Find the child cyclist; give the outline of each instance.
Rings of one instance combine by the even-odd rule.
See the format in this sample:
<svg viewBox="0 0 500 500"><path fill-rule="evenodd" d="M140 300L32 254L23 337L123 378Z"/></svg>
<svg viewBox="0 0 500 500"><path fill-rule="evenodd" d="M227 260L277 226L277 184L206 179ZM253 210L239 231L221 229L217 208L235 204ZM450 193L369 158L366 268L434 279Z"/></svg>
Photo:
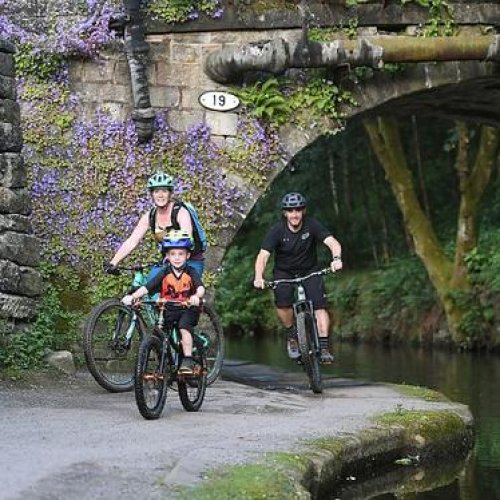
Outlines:
<svg viewBox="0 0 500 500"><path fill-rule="evenodd" d="M171 230L160 243L165 264L158 274L149 280L146 284L122 299L122 303L129 306L135 301L148 294L160 293L160 299L182 303L187 303L191 306L199 306L205 292L205 288L199 275L194 269L187 264L193 244L188 232L176 230ZM195 365L192 355L192 348L193 344L192 333L198 322L200 312L198 307L181 308L167 305L165 315L165 322L177 322L182 338L183 359L178 373L185 375L192 375Z"/></svg>

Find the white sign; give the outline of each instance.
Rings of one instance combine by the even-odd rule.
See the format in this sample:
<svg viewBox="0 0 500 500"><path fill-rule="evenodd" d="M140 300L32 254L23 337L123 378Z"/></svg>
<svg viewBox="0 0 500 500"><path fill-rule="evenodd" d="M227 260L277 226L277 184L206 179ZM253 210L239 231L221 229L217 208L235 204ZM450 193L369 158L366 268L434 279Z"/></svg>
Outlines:
<svg viewBox="0 0 500 500"><path fill-rule="evenodd" d="M238 97L231 93L224 91L206 91L199 96L199 101L200 105L209 110L227 112L236 109L240 105L240 101Z"/></svg>

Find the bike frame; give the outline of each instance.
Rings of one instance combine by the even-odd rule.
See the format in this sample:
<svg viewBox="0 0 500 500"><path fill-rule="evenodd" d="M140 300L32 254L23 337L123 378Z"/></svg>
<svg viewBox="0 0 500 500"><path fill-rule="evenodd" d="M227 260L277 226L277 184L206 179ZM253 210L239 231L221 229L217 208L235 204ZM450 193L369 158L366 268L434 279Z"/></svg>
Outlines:
<svg viewBox="0 0 500 500"><path fill-rule="evenodd" d="M280 284L291 284L295 286L296 290L296 300L292 305L294 316L294 322L296 325L297 319L298 312L306 312L311 316L312 321L314 348L315 355L319 356L320 351L319 342L319 335L315 313L313 306L312 301L307 299L304 284L306 280L314 276L323 276L332 272L330 268L325 268L321 270L313 272L305 276L288 279L282 279L266 282L266 285L274 289Z"/></svg>
<svg viewBox="0 0 500 500"><path fill-rule="evenodd" d="M168 363L172 366L177 367L179 363L179 356L182 351L181 336L177 322L172 322L166 325L165 324L164 312L167 306L177 304L174 302L167 302L162 304L157 301L151 300L145 300L140 303L150 306L153 310L158 306L157 320L155 326L155 330L160 336L162 343L162 354L160 366L161 373L167 374ZM197 348L196 341L201 342L204 348L208 346L208 340L196 332L192 332L193 342L193 353ZM184 305L176 305L176 307L187 307Z"/></svg>

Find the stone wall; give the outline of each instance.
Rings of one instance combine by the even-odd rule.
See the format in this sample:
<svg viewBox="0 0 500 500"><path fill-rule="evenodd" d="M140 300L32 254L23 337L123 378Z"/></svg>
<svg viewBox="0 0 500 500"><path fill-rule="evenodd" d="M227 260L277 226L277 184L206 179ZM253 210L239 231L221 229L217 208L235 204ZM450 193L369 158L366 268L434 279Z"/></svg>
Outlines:
<svg viewBox="0 0 500 500"><path fill-rule="evenodd" d="M31 205L29 193L26 187L26 171L21 153L22 145L22 136L20 124L20 110L16 100L13 53L14 47L0 39L0 318L9 320L17 327L21 327L34 317L37 311L39 299L42 289L42 279L36 268L39 261L40 249L38 240L33 236L29 218Z"/></svg>
<svg viewBox="0 0 500 500"><path fill-rule="evenodd" d="M295 38L302 36L300 28L268 31L253 30L243 31L157 34L147 36L150 47L148 70L149 88L153 109L167 109L167 118L171 127L177 131L186 131L192 124L205 123L210 127L213 142L231 146L237 133L238 110L225 113L206 110L200 105L198 98L202 92L209 90L232 90L212 81L204 72L204 59L209 52L228 45L238 45L274 37ZM365 82L352 83L352 91L359 105L345 110L348 118L354 118L376 110L391 113L399 111L409 114L430 113L481 121L500 126L500 113L493 112L491 108L500 109L500 77L495 63L476 62L415 64L396 76L381 72ZM128 118L132 110L132 101L130 77L125 54L116 48L103 54L99 62L73 62L70 71L70 79L73 90L78 94L82 108L82 115L90 117L98 107L107 109L118 119ZM217 245L210 247L208 269L216 268L239 226L267 186L256 189L244 180L230 174L245 195L243 211L231 230L219 233ZM285 124L279 131L283 154L282 169L298 153L319 137L319 127L299 127Z"/></svg>

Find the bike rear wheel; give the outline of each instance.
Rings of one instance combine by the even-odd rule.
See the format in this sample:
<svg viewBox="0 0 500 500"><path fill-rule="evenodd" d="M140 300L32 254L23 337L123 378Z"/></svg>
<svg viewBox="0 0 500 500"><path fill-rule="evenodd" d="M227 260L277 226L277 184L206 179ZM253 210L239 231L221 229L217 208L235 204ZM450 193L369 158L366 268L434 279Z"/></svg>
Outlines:
<svg viewBox="0 0 500 500"><path fill-rule="evenodd" d="M322 380L319 360L314 343L313 336L314 335L312 323L314 319L309 313L302 311L297 314L297 331L302 364L308 377L311 389L315 393L322 393Z"/></svg>
<svg viewBox="0 0 500 500"><path fill-rule="evenodd" d="M86 322L84 329L83 348L87 367L97 383L110 392L125 392L133 389L135 363L137 348L144 334L144 326L140 314L125 306L117 299L107 299L93 308Z"/></svg>
<svg viewBox="0 0 500 500"><path fill-rule="evenodd" d="M224 351L225 345L223 331L217 315L214 309L210 306L205 304L202 308L197 328L198 335L206 336L209 342L208 347L205 347L207 376L207 385L211 385L218 377L222 368L224 357Z"/></svg>
<svg viewBox="0 0 500 500"><path fill-rule="evenodd" d="M186 411L194 412L199 410L203 402L207 385L207 362L206 355L202 353L202 354L193 356L196 363L199 374L187 377L178 377L177 381L178 387L179 397L182 405Z"/></svg>
<svg viewBox="0 0 500 500"><path fill-rule="evenodd" d="M167 394L167 379L168 375L166 367L162 367L162 342L156 335L152 335L143 339L140 347L136 365L135 382L135 399L140 413L145 419L149 420L158 419L163 411L166 402Z"/></svg>

